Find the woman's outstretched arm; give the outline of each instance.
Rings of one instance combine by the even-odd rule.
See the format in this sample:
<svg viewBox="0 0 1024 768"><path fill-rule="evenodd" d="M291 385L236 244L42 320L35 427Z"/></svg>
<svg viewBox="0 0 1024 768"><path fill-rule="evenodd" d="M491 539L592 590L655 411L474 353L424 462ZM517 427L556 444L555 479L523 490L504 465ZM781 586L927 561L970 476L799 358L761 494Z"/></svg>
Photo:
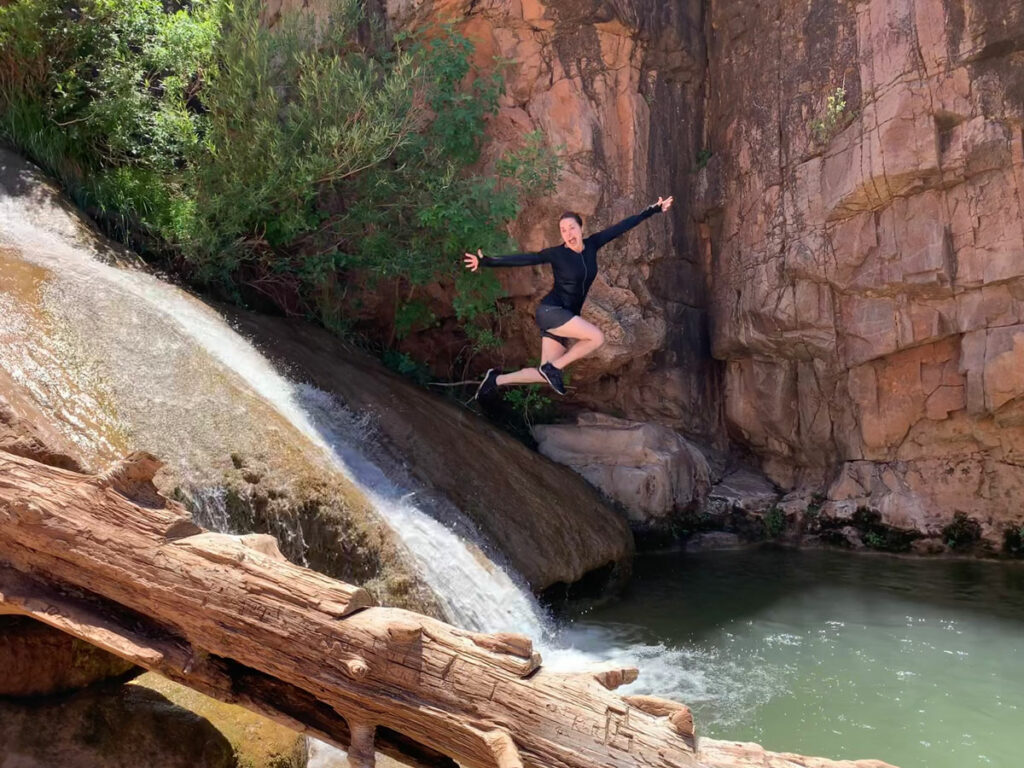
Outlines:
<svg viewBox="0 0 1024 768"><path fill-rule="evenodd" d="M466 267L475 272L479 266L492 267L505 267L526 266L547 263L551 260L547 249L534 253L520 253L494 257L486 257L482 254L482 250L478 249L477 255L468 252L464 253L464 263Z"/></svg>
<svg viewBox="0 0 1024 768"><path fill-rule="evenodd" d="M625 219L588 237L587 240L593 244L595 248L599 248L638 225L643 221L656 213L668 210L672 206L673 196L668 198L659 198L657 202L647 207L640 213Z"/></svg>

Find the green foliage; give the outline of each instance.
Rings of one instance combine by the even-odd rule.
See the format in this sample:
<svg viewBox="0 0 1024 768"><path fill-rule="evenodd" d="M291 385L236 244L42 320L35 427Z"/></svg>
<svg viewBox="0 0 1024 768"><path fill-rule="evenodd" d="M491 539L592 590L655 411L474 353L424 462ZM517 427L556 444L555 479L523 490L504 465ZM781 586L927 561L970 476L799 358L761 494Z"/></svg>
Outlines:
<svg viewBox="0 0 1024 768"><path fill-rule="evenodd" d="M866 546L873 549L883 550L887 549L887 540L884 535L876 531L869 531L864 535L863 539Z"/></svg>
<svg viewBox="0 0 1024 768"><path fill-rule="evenodd" d="M827 498L826 495L820 492L816 492L811 495L810 500L806 509L806 515L810 517L815 518L819 515L823 505Z"/></svg>
<svg viewBox="0 0 1024 768"><path fill-rule="evenodd" d="M552 405L551 399L542 393L543 389L542 385L528 385L511 388L504 392L503 399L521 415L523 422L527 428L532 428L533 424L550 416Z"/></svg>
<svg viewBox="0 0 1024 768"><path fill-rule="evenodd" d="M240 0L220 42L217 62L201 95L207 112L205 139L189 159L188 192L196 204L192 226L180 234L186 257L212 274L230 274L242 263L251 262L259 274L288 273L315 290L344 261L336 246L340 239L354 241L359 230L351 215L332 218L319 199L329 189L343 197L356 178L381 168L422 128L421 110L415 109L420 72L412 55L368 49L355 42L359 15L354 1L342 0L319 34L310 15L286 14L272 33L259 23L260 0Z"/></svg>
<svg viewBox="0 0 1024 768"><path fill-rule="evenodd" d="M492 328L482 327L478 322L466 326L466 332L473 344L473 351L478 352L490 349L498 349L501 345L501 340Z"/></svg>
<svg viewBox="0 0 1024 768"><path fill-rule="evenodd" d="M970 518L963 512L956 511L952 522L943 528L942 537L948 547L955 550L969 548L981 538L981 527L977 520Z"/></svg>
<svg viewBox="0 0 1024 768"><path fill-rule="evenodd" d="M416 330L421 330L432 325L436 322L436 316L423 302L411 300L400 305L395 313L395 334L398 339L403 339Z"/></svg>
<svg viewBox="0 0 1024 768"><path fill-rule="evenodd" d="M58 0L27 0L0 7L0 135L55 175L79 202L100 212L115 211L122 222L130 219L145 227L163 227L180 213L175 190L163 180L176 175L184 154L198 142L200 116L187 106L197 87L197 73L211 60L218 34L222 4L215 0L196 0L186 9L168 11L158 0L93 0L76 5Z"/></svg>
<svg viewBox="0 0 1024 768"><path fill-rule="evenodd" d="M812 132L819 142L824 144L831 140L838 130L844 120L846 107L846 91L844 86L838 86L827 96L824 114L811 122L810 127Z"/></svg>
<svg viewBox="0 0 1024 768"><path fill-rule="evenodd" d="M450 27L440 26L390 41L357 0L335 0L329 22L316 25L312 14L284 14L271 32L260 24L261 0L198 0L178 6L157 0L85 0L75 7L61 0L23 0L0 8L0 134L60 179L78 201L100 215L113 233L170 258L194 280L236 299L259 292L286 310L315 316L330 328L346 327L342 298L353 284L361 292L387 282L409 289L437 281L457 281L456 312L478 347L496 343L495 304L501 293L494 273L466 274L458 257L467 246L493 252L511 247L504 230L527 196L552 191L561 166L539 134L529 134L520 148L496 160L494 173L476 175L487 115L494 113L503 82L499 73L485 77L471 65L472 43ZM396 303L395 335L398 339L435 321L419 303Z"/></svg>
<svg viewBox="0 0 1024 768"><path fill-rule="evenodd" d="M524 135L525 143L521 149L512 151L499 159L496 165L496 171L500 179L509 181L513 186L531 195L546 195L555 191L561 168L559 159L546 144L543 134L538 130Z"/></svg>
<svg viewBox="0 0 1024 768"><path fill-rule="evenodd" d="M1009 526L1004 531L1004 552L1013 557L1024 557L1024 524L1017 526Z"/></svg>
<svg viewBox="0 0 1024 768"><path fill-rule="evenodd" d="M877 510L864 506L857 508L852 516L852 522L862 533L862 537L866 545L871 548L892 552L904 552L909 550L912 542L921 537L920 533L887 525L882 522L881 513Z"/></svg>
<svg viewBox="0 0 1024 768"><path fill-rule="evenodd" d="M713 155L712 151L707 148L703 148L697 153L696 160L696 166L699 171L705 168Z"/></svg>
<svg viewBox="0 0 1024 768"><path fill-rule="evenodd" d="M764 525L766 536L771 539L777 538L784 533L786 524L786 516L784 511L777 505L773 505L763 516L762 521Z"/></svg>
<svg viewBox="0 0 1024 768"><path fill-rule="evenodd" d="M396 372L413 380L422 385L427 384L431 378L430 370L405 353L392 349L388 349L383 352L382 360L387 367Z"/></svg>

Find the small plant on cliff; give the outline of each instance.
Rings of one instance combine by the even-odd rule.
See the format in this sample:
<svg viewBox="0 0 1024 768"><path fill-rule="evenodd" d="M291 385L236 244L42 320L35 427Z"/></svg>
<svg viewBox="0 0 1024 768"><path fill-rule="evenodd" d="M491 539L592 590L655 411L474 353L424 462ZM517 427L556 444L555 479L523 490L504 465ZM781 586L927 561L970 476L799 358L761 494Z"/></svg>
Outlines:
<svg viewBox="0 0 1024 768"><path fill-rule="evenodd" d="M1009 555L1013 557L1024 557L1024 525L1006 527L1004 534L1004 551Z"/></svg>
<svg viewBox="0 0 1024 768"><path fill-rule="evenodd" d="M847 104L845 87L839 85L827 96L824 114L811 122L810 127L812 132L819 142L824 144L831 140L837 131L843 120Z"/></svg>
<svg viewBox="0 0 1024 768"><path fill-rule="evenodd" d="M784 532L786 523L786 516L784 511L777 505L773 505L763 516L763 522L766 536L770 539L778 538Z"/></svg>
<svg viewBox="0 0 1024 768"><path fill-rule="evenodd" d="M530 430L536 422L549 414L552 404L551 399L543 394L540 384L521 387L517 387L504 392L503 399L521 416L523 423Z"/></svg>
<svg viewBox="0 0 1024 768"><path fill-rule="evenodd" d="M885 524L879 511L865 506L857 507L850 520L856 528L861 531L864 543L870 548L892 552L904 552L909 550L913 541L921 537L920 533L913 530L903 529Z"/></svg>
<svg viewBox="0 0 1024 768"><path fill-rule="evenodd" d="M863 535L863 540L866 546L872 549L883 550L888 549L886 537L881 533L874 531L870 531Z"/></svg>
<svg viewBox="0 0 1024 768"><path fill-rule="evenodd" d="M827 498L826 494L819 492L814 492L811 496L806 509L806 515L812 518L816 518L819 514Z"/></svg>
<svg viewBox="0 0 1024 768"><path fill-rule="evenodd" d="M404 339L413 332L434 325L437 318L425 303L415 300L410 300L399 306L395 313L394 329L395 335L398 339Z"/></svg>
<svg viewBox="0 0 1024 768"><path fill-rule="evenodd" d="M406 353L391 349L385 349L382 356L382 362L392 370L423 385L427 384L432 378L429 369L414 359Z"/></svg>
<svg viewBox="0 0 1024 768"><path fill-rule="evenodd" d="M956 511L952 522L943 528L942 533L943 540L950 549L957 550L967 549L977 542L981 537L981 527L977 520L969 518L962 511Z"/></svg>

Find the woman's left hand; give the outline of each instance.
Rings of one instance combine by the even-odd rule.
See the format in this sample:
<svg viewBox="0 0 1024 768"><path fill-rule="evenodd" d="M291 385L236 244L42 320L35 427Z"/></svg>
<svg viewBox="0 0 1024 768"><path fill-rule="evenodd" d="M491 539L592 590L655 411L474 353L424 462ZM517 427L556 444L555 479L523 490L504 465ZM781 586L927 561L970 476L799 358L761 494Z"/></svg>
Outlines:
<svg viewBox="0 0 1024 768"><path fill-rule="evenodd" d="M660 207L662 212L667 211L671 206L674 199L672 195L666 198L659 197L659 198L656 204Z"/></svg>

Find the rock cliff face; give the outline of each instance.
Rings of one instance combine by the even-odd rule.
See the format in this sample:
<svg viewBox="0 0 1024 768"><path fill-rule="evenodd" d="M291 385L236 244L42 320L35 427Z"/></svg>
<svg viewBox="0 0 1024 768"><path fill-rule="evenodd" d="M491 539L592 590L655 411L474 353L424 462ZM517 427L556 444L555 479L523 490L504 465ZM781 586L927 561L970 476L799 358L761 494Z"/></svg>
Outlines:
<svg viewBox="0 0 1024 768"><path fill-rule="evenodd" d="M889 524L935 533L959 510L979 519L990 542L1024 515L1013 502L1024 489L1024 233L1022 118L1024 114L1024 10L991 0L769 0L714 1L388 0L386 8L392 24L406 27L437 16L454 18L475 43L482 62L493 54L514 60L500 112L492 123L491 158L528 130L542 129L552 146L564 145L565 173L556 194L527 208L512 231L527 249L558 241L554 218L565 208L580 209L590 230L626 215L657 194L673 192L681 205L609 248L584 315L606 330L607 346L576 371L577 401L594 410L667 425L720 447L724 437L758 457L769 477L783 488L807 487L829 491L825 514L846 514L863 505L878 510ZM518 310L508 332L505 363L518 364L537 354L531 309L547 287L543 271L520 269L502 275Z"/></svg>
<svg viewBox="0 0 1024 768"><path fill-rule="evenodd" d="M578 210L589 233L635 213L661 195L675 194L678 205L666 216L656 217L601 251L601 268L583 315L604 329L607 342L595 357L576 367L575 402L602 411L620 411L637 420L658 421L711 441L722 434L718 402L718 368L709 357L705 288L698 261L696 227L685 204L697 179L695 158L702 143L701 109L706 65L701 0L595 2L591 0L386 0L386 12L393 27L409 27L448 17L475 43L479 64L486 66L497 56L515 63L506 71L507 88L489 130L492 140L481 163L485 165L532 130L541 130L552 147L558 147L565 171L554 195L530 203L511 231L525 250L560 243L556 219L565 210ZM540 353L539 337L532 311L551 283L544 267L498 271L517 311L505 329L506 347L489 363L517 367ZM407 342L413 350L431 349L430 360L442 356L453 346L421 337Z"/></svg>
<svg viewBox="0 0 1024 768"><path fill-rule="evenodd" d="M770 477L783 486L828 484L827 514L871 506L889 523L934 533L959 510L978 518L990 540L1023 518L1018 500L1024 487L1024 152L1020 130L1024 114L1023 9L988 0L799 2L712 4L709 61L709 148L714 152L698 196L711 298L713 353L725 366L724 406L730 435L759 454ZM828 111L827 96L845 89L845 108Z"/></svg>

